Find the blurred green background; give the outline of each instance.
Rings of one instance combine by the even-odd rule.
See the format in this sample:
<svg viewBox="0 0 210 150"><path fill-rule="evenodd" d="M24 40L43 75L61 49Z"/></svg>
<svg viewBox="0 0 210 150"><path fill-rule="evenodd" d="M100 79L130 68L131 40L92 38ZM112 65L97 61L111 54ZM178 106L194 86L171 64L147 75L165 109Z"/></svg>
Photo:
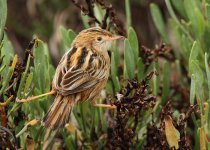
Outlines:
<svg viewBox="0 0 210 150"><path fill-rule="evenodd" d="M41 39L49 44L50 54L52 57L54 65L57 64L61 55L59 50L59 46L61 38L59 34L59 26L63 25L67 28L72 28L76 33L84 29L83 23L81 19L80 10L69 0L65 0L61 1L55 0L50 1L44 0L32 0L28 1L24 0L19 0L17 1L8 1L8 16L6 26L8 35L13 44L18 55L23 56L24 50L32 36L35 34ZM149 3L154 2L160 6L165 18L168 16L165 5L163 0L130 0L131 9L131 15L132 25L137 33L138 37L143 45L145 45L150 48L154 48L156 44L159 44L161 40L152 20L149 8ZM123 22L126 22L125 1L111 0L107 2L112 4L117 13L118 18ZM84 0L78 1L84 4ZM126 24L124 26L126 29Z"/></svg>

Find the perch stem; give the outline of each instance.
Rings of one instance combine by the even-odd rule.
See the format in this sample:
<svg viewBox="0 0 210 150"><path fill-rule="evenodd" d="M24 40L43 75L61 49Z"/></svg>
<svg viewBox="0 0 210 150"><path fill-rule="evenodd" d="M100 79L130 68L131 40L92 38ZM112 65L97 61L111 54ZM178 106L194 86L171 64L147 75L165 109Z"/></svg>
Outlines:
<svg viewBox="0 0 210 150"><path fill-rule="evenodd" d="M26 99L20 99L22 100L17 99L16 101L20 103L22 103L29 102L42 97L49 95L56 94L56 90L52 89L54 90L49 91L51 92L46 93L36 96L31 97Z"/></svg>

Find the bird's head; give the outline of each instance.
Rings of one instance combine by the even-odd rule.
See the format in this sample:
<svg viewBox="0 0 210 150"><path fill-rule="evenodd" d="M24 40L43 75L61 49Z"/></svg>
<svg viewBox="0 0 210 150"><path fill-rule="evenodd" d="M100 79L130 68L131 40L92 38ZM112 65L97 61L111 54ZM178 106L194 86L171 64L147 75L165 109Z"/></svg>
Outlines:
<svg viewBox="0 0 210 150"><path fill-rule="evenodd" d="M124 39L124 37L122 36L115 35L108 31L100 28L98 27L93 27L91 28L86 29L82 31L81 31L75 39L72 44L72 46L81 47L93 48L97 50L108 50L110 47L113 41L120 39Z"/></svg>

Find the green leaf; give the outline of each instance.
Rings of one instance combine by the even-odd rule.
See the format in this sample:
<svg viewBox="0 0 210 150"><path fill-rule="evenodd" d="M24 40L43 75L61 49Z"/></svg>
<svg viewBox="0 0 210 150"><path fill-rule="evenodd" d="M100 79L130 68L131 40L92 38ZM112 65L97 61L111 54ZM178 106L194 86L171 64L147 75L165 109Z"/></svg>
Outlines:
<svg viewBox="0 0 210 150"><path fill-rule="evenodd" d="M114 95L115 94L113 90L112 81L108 80L106 84L106 91L111 94Z"/></svg>
<svg viewBox="0 0 210 150"><path fill-rule="evenodd" d="M156 97L158 95L160 80L160 76L155 74L154 74L152 78L152 81L153 93ZM153 65L154 70L153 68L154 72L156 70L158 73L160 70L160 68L158 63L154 62Z"/></svg>
<svg viewBox="0 0 210 150"><path fill-rule="evenodd" d="M36 88L38 88L41 93L34 93L37 94L41 94L50 90L50 86L51 82L54 72L54 70L51 65L50 60L47 44L42 41L37 39L36 44L37 42L38 47L34 48L33 53L34 51L34 83ZM42 75L44 74L45 76ZM47 98L49 97L44 97Z"/></svg>
<svg viewBox="0 0 210 150"><path fill-rule="evenodd" d="M175 13L171 5L171 4L170 0L165 0L166 5L170 15L174 21L183 32L183 33L187 35L188 38L192 41L193 40L190 34L189 35L189 31L186 29L184 27L180 22L175 14Z"/></svg>
<svg viewBox="0 0 210 150"><path fill-rule="evenodd" d="M115 57L115 53L113 52L112 51L111 62L111 74L112 80L114 84L115 90L113 91L118 92L120 89L120 84L119 79L117 75L118 75L118 69L116 65Z"/></svg>
<svg viewBox="0 0 210 150"><path fill-rule="evenodd" d="M30 72L30 73L27 78L26 81L24 91L23 93L27 93L28 92L31 85L31 84L33 77L33 72Z"/></svg>
<svg viewBox="0 0 210 150"><path fill-rule="evenodd" d="M61 38L63 44L62 53L63 55L71 46L71 44L74 39L76 36L75 32L73 30L69 29L68 30L66 29L62 26L60 26L60 30Z"/></svg>
<svg viewBox="0 0 210 150"><path fill-rule="evenodd" d="M200 106L201 104L201 110L203 110L203 105L204 95L203 91L204 93L203 88L204 76L203 72L199 66L199 61L195 60L192 60L190 63L191 73L190 71L191 76L193 73L195 76L196 92L196 96L200 99L198 100L202 100L199 103Z"/></svg>
<svg viewBox="0 0 210 150"><path fill-rule="evenodd" d="M45 63L45 57L46 59L45 55L46 53L45 51L47 50L44 42L40 40L35 41L37 42L38 47L34 48L34 59L35 75L34 80L35 80L34 82L36 86L36 87L40 89L40 91L44 92L45 82L45 76L42 75L45 74L45 73L47 69ZM36 94L40 94L42 93L38 93Z"/></svg>
<svg viewBox="0 0 210 150"><path fill-rule="evenodd" d="M137 73L138 81L139 81L143 80L144 76L144 65L141 58L139 56L137 63Z"/></svg>
<svg viewBox="0 0 210 150"><path fill-rule="evenodd" d="M196 85L195 78L194 74L191 75L191 80L190 93L190 104L193 105L194 105L195 93L196 89Z"/></svg>
<svg viewBox="0 0 210 150"><path fill-rule="evenodd" d="M192 60L196 60L198 55L199 49L197 41L194 41L191 49L189 60L189 62Z"/></svg>
<svg viewBox="0 0 210 150"><path fill-rule="evenodd" d="M125 7L126 15L127 23L127 27L130 27L132 23L131 19L132 21L131 15L130 4L130 0L125 0Z"/></svg>
<svg viewBox="0 0 210 150"><path fill-rule="evenodd" d="M202 51L199 45L195 40L192 46L190 55L189 60L189 71L191 75L192 73L192 65L190 65L190 62L194 60L197 60L198 58L199 52L201 52Z"/></svg>
<svg viewBox="0 0 210 150"><path fill-rule="evenodd" d="M203 33L205 29L205 22L202 14L197 6L196 2L192 0L184 0L184 5L186 13L188 18L192 24L192 26L194 34L195 35L201 36Z"/></svg>
<svg viewBox="0 0 210 150"><path fill-rule="evenodd" d="M135 61L133 51L132 52L130 44L127 38L124 42L124 63L125 75L127 75L128 79L130 79L134 78L135 72Z"/></svg>
<svg viewBox="0 0 210 150"><path fill-rule="evenodd" d="M171 0L173 5L180 14L185 18L186 18L186 12L185 12L183 0Z"/></svg>
<svg viewBox="0 0 210 150"><path fill-rule="evenodd" d="M165 42L169 43L169 39L167 34L166 31L165 22L164 24L163 18L161 12L159 8L156 4L152 3L151 5L150 3L150 10L152 17L153 20L157 29L158 29L158 31L161 35L163 38Z"/></svg>
<svg viewBox="0 0 210 150"><path fill-rule="evenodd" d="M120 50L119 49L115 47L117 49L113 50L116 67L117 66L121 65L120 64L121 59Z"/></svg>
<svg viewBox="0 0 210 150"><path fill-rule="evenodd" d="M81 13L81 17L83 24L85 28L89 28L90 27L88 23L89 19L89 17L88 16L83 14L84 13Z"/></svg>
<svg viewBox="0 0 210 150"><path fill-rule="evenodd" d="M112 52L111 59L111 75L112 77L116 77L118 73L118 69L116 65L115 56L114 52Z"/></svg>
<svg viewBox="0 0 210 150"><path fill-rule="evenodd" d="M3 65L6 65L6 67L10 66L10 63L14 56L14 50L12 44L9 40L6 34L4 36L3 42L3 46L0 50L1 50L1 56L4 56L3 63ZM3 72L7 73L4 71L3 71Z"/></svg>
<svg viewBox="0 0 210 150"><path fill-rule="evenodd" d="M210 37L210 24L208 24L208 25L205 29L203 36L202 36L200 41L202 42L202 47L205 51L209 52L210 50L210 39L209 41Z"/></svg>
<svg viewBox="0 0 210 150"><path fill-rule="evenodd" d="M206 4L206 10L208 22L210 23L210 4Z"/></svg>
<svg viewBox="0 0 210 150"><path fill-rule="evenodd" d="M174 50L174 53L177 59L178 58L179 60L181 53L182 55L182 51L180 49L182 48L181 41L182 43L181 38L181 32L179 27L176 22L172 19L169 19L168 24L169 22L169 28L171 28L172 34L176 42L175 43L173 42L171 43Z"/></svg>
<svg viewBox="0 0 210 150"><path fill-rule="evenodd" d="M6 21L7 13L7 0L0 0L0 42L2 39L3 34Z"/></svg>
<svg viewBox="0 0 210 150"><path fill-rule="evenodd" d="M208 55L209 54L205 53L205 66L207 78L207 82L209 91L209 101L210 99L210 71L208 63Z"/></svg>
<svg viewBox="0 0 210 150"><path fill-rule="evenodd" d="M178 25L180 26L181 29L181 25L179 21L174 12L173 8L172 8L170 0L165 0L166 5L170 15L172 18L177 24Z"/></svg>
<svg viewBox="0 0 210 150"><path fill-rule="evenodd" d="M163 89L162 94L163 92L162 96L162 100L161 102L162 106L164 106L166 102L170 92L170 66L168 62L167 61L164 65L163 72Z"/></svg>
<svg viewBox="0 0 210 150"><path fill-rule="evenodd" d="M191 19L193 19L194 15L193 17L194 13L194 9L198 6L196 6L196 2L193 0L184 0L184 6L188 19L192 21Z"/></svg>
<svg viewBox="0 0 210 150"><path fill-rule="evenodd" d="M180 62L181 61L177 59L175 62L176 66L177 76L178 79L182 79L180 80L183 81L182 76L182 72Z"/></svg>
<svg viewBox="0 0 210 150"><path fill-rule="evenodd" d="M26 67L24 72L22 73L20 83L18 89L17 97L20 99L21 98L23 98L21 97L22 93L22 89L23 89L26 77L29 67L30 61L31 56L29 54L29 58L28 56ZM23 93L23 97L25 95L25 93Z"/></svg>
<svg viewBox="0 0 210 150"><path fill-rule="evenodd" d="M183 34L182 33L181 39L182 49L183 47L182 51L183 49L183 56L184 56L186 61L188 61L191 51L190 51L192 47L193 43L194 42L191 42L187 35Z"/></svg>
<svg viewBox="0 0 210 150"><path fill-rule="evenodd" d="M97 19L101 22L103 19L103 15L104 17L105 11L102 9L100 9L102 8L97 5L94 5L94 9L93 7L95 15Z"/></svg>
<svg viewBox="0 0 210 150"><path fill-rule="evenodd" d="M194 29L195 28L197 28L197 31L195 33L197 36L198 32L200 36L203 35L203 34L205 30L205 23L204 18L201 12L198 8L195 8L195 19L196 19L195 23L196 21Z"/></svg>
<svg viewBox="0 0 210 150"><path fill-rule="evenodd" d="M13 70L10 66L7 70L7 74L3 79L3 80L2 86L0 90L0 94L1 96L4 92L4 91L9 84L10 79L12 74L13 74Z"/></svg>
<svg viewBox="0 0 210 150"><path fill-rule="evenodd" d="M120 91L121 88L119 78L117 76L112 78L114 85L115 89L115 93Z"/></svg>
<svg viewBox="0 0 210 150"><path fill-rule="evenodd" d="M139 47L137 35L133 28L131 27L129 27L128 34L128 39L130 43L131 48L132 48L135 59L135 63L137 61L139 54Z"/></svg>
<svg viewBox="0 0 210 150"><path fill-rule="evenodd" d="M4 64L0 69L0 75L1 73L4 69L6 66Z"/></svg>
<svg viewBox="0 0 210 150"><path fill-rule="evenodd" d="M184 63L188 64L189 60L190 52L192 51L190 51L192 47L194 40L192 41L189 36L186 35L177 24L174 20L170 19L169 22L170 28L172 28L172 32L176 42L174 42L172 43L174 50L175 55L177 59L180 59L180 55L181 56L185 58L182 60L186 61Z"/></svg>

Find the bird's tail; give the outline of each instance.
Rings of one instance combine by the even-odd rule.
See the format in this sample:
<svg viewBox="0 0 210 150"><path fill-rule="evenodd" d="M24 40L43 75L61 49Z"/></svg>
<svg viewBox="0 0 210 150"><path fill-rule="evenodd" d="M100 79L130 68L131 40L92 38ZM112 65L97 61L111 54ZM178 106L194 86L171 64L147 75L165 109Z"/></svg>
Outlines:
<svg viewBox="0 0 210 150"><path fill-rule="evenodd" d="M63 96L59 94L58 93L53 103L47 113L43 119L42 123L45 127L53 129L58 129L56 128L64 127L67 122L68 124L70 117L71 111L75 103L74 96Z"/></svg>

